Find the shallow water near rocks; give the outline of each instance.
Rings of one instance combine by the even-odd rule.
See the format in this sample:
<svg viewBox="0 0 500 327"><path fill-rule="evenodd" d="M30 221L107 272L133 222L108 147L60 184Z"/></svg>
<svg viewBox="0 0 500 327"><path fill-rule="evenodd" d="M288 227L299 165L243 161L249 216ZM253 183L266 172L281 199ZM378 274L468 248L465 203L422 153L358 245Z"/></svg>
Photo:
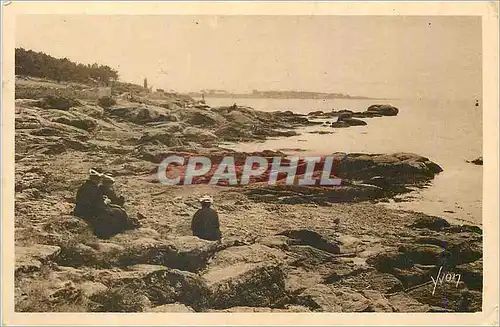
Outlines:
<svg viewBox="0 0 500 327"><path fill-rule="evenodd" d="M231 105L235 103L241 106L249 106L262 111L287 110L304 114L318 110L326 111L348 109L355 111L365 111L369 105L379 103L389 103L401 109L397 117L365 118L368 125L337 129L324 125L311 126L298 130L301 135L285 138L270 139L264 142L232 143L224 146L240 151L281 150L287 154L306 155L324 155L336 152L390 153L399 152L410 152L425 156L440 165L445 170L435 178L430 187L413 192L404 197L405 201L382 204L397 209L421 211L428 214L441 216L452 221L465 221L476 224L482 225L482 167L466 162L482 155L482 106L474 107L474 99L466 100L357 100L336 99L326 100L304 99L251 99L207 98L207 103L212 106ZM324 134L310 133L319 131L332 132L334 134ZM335 121L335 117L323 121Z"/></svg>

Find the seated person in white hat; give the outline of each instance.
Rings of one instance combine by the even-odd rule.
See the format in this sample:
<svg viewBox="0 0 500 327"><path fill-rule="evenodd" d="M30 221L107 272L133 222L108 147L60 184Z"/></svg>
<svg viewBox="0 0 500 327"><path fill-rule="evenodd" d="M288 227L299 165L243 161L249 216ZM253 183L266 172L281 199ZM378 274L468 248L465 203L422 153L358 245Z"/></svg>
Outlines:
<svg viewBox="0 0 500 327"><path fill-rule="evenodd" d="M111 175L107 174L103 174L101 184L99 188L102 194L106 196L111 202L109 203L121 206L125 205L124 204L125 200L123 196L118 196L115 190L114 184L115 182L114 178Z"/></svg>
<svg viewBox="0 0 500 327"><path fill-rule="evenodd" d="M106 205L103 197L99 189L99 184L102 175L98 171L94 169L90 169L88 178L82 186L78 190L76 196L76 205L74 211L74 215L79 217L89 222L93 222L98 215L105 209Z"/></svg>
<svg viewBox="0 0 500 327"><path fill-rule="evenodd" d="M110 203L113 201L103 194L99 183L102 179L102 174L91 168L89 178L79 189L76 196L76 206L73 214L83 219L89 223L93 229L95 235L100 238L108 238L125 230L139 227L140 223L136 220L129 218L125 210L120 206Z"/></svg>
<svg viewBox="0 0 500 327"><path fill-rule="evenodd" d="M210 207L213 202L212 198L208 196L205 196L199 199L201 204L202 208L197 211L194 215L192 220L191 227L194 236L196 236L202 239L211 240L213 241L221 239L222 235L220 229L218 213Z"/></svg>

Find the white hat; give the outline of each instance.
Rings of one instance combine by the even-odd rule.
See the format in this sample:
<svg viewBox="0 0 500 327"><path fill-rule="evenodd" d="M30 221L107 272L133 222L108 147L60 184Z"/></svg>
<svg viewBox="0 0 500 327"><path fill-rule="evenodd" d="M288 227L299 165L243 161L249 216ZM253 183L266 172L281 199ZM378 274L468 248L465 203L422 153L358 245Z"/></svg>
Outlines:
<svg viewBox="0 0 500 327"><path fill-rule="evenodd" d="M96 176L100 177L103 175L96 170L91 168L89 171L89 175L92 176Z"/></svg>
<svg viewBox="0 0 500 327"><path fill-rule="evenodd" d="M113 183L115 182L114 178L111 175L105 174L102 175L103 180L105 180L109 181Z"/></svg>
<svg viewBox="0 0 500 327"><path fill-rule="evenodd" d="M213 199L210 196L206 195L202 197L199 200L200 203L213 203Z"/></svg>

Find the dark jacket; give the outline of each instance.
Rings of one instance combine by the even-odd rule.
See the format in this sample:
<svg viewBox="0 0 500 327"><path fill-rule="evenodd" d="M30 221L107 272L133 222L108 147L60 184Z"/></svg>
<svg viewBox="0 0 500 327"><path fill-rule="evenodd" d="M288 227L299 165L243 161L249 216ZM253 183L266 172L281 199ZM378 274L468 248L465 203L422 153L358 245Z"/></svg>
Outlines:
<svg viewBox="0 0 500 327"><path fill-rule="evenodd" d="M123 196L118 196L115 191L113 186L107 185L100 185L99 188L101 193L106 196L111 200L111 204L115 204L121 206L123 206L125 201Z"/></svg>
<svg viewBox="0 0 500 327"><path fill-rule="evenodd" d="M210 240L219 240L221 237L221 232L219 228L219 218L217 212L213 209L209 207L200 209L194 214L191 225L191 228L193 232L193 235L203 239Z"/></svg>
<svg viewBox="0 0 500 327"><path fill-rule="evenodd" d="M87 220L89 219L92 220L104 211L106 210L106 206L104 202L103 196L97 184L87 180L78 190L76 196L76 205L74 211L74 215Z"/></svg>

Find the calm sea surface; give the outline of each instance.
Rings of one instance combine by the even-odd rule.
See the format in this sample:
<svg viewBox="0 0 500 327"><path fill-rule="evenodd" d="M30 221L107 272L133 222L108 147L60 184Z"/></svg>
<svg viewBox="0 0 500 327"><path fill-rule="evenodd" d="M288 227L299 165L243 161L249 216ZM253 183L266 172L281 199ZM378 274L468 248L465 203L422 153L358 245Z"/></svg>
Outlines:
<svg viewBox="0 0 500 327"><path fill-rule="evenodd" d="M437 163L445 170L434 179L432 186L409 194L410 202L404 202L385 204L396 208L414 210L436 215L452 220L466 220L480 225L482 220L482 167L465 162L482 155L482 107L474 107L474 101L434 100L391 100L378 102L392 104L400 109L398 116L366 119L368 126L356 126L344 129L334 129L324 126L311 126L297 131L302 135L286 138L272 139L260 143L256 142L232 144L227 147L243 151L271 150L289 149L282 152L304 156L308 154L327 154L335 152L392 153L397 152L410 152L425 156ZM333 109L349 109L355 111L365 111L369 105L377 103L377 100L353 100L335 99L329 100L297 99L258 99L206 98L207 103L212 106L231 105L235 103L252 107L262 111L289 110L298 113L306 113L318 110L329 111ZM316 130L333 131L334 134L316 134L308 133Z"/></svg>

